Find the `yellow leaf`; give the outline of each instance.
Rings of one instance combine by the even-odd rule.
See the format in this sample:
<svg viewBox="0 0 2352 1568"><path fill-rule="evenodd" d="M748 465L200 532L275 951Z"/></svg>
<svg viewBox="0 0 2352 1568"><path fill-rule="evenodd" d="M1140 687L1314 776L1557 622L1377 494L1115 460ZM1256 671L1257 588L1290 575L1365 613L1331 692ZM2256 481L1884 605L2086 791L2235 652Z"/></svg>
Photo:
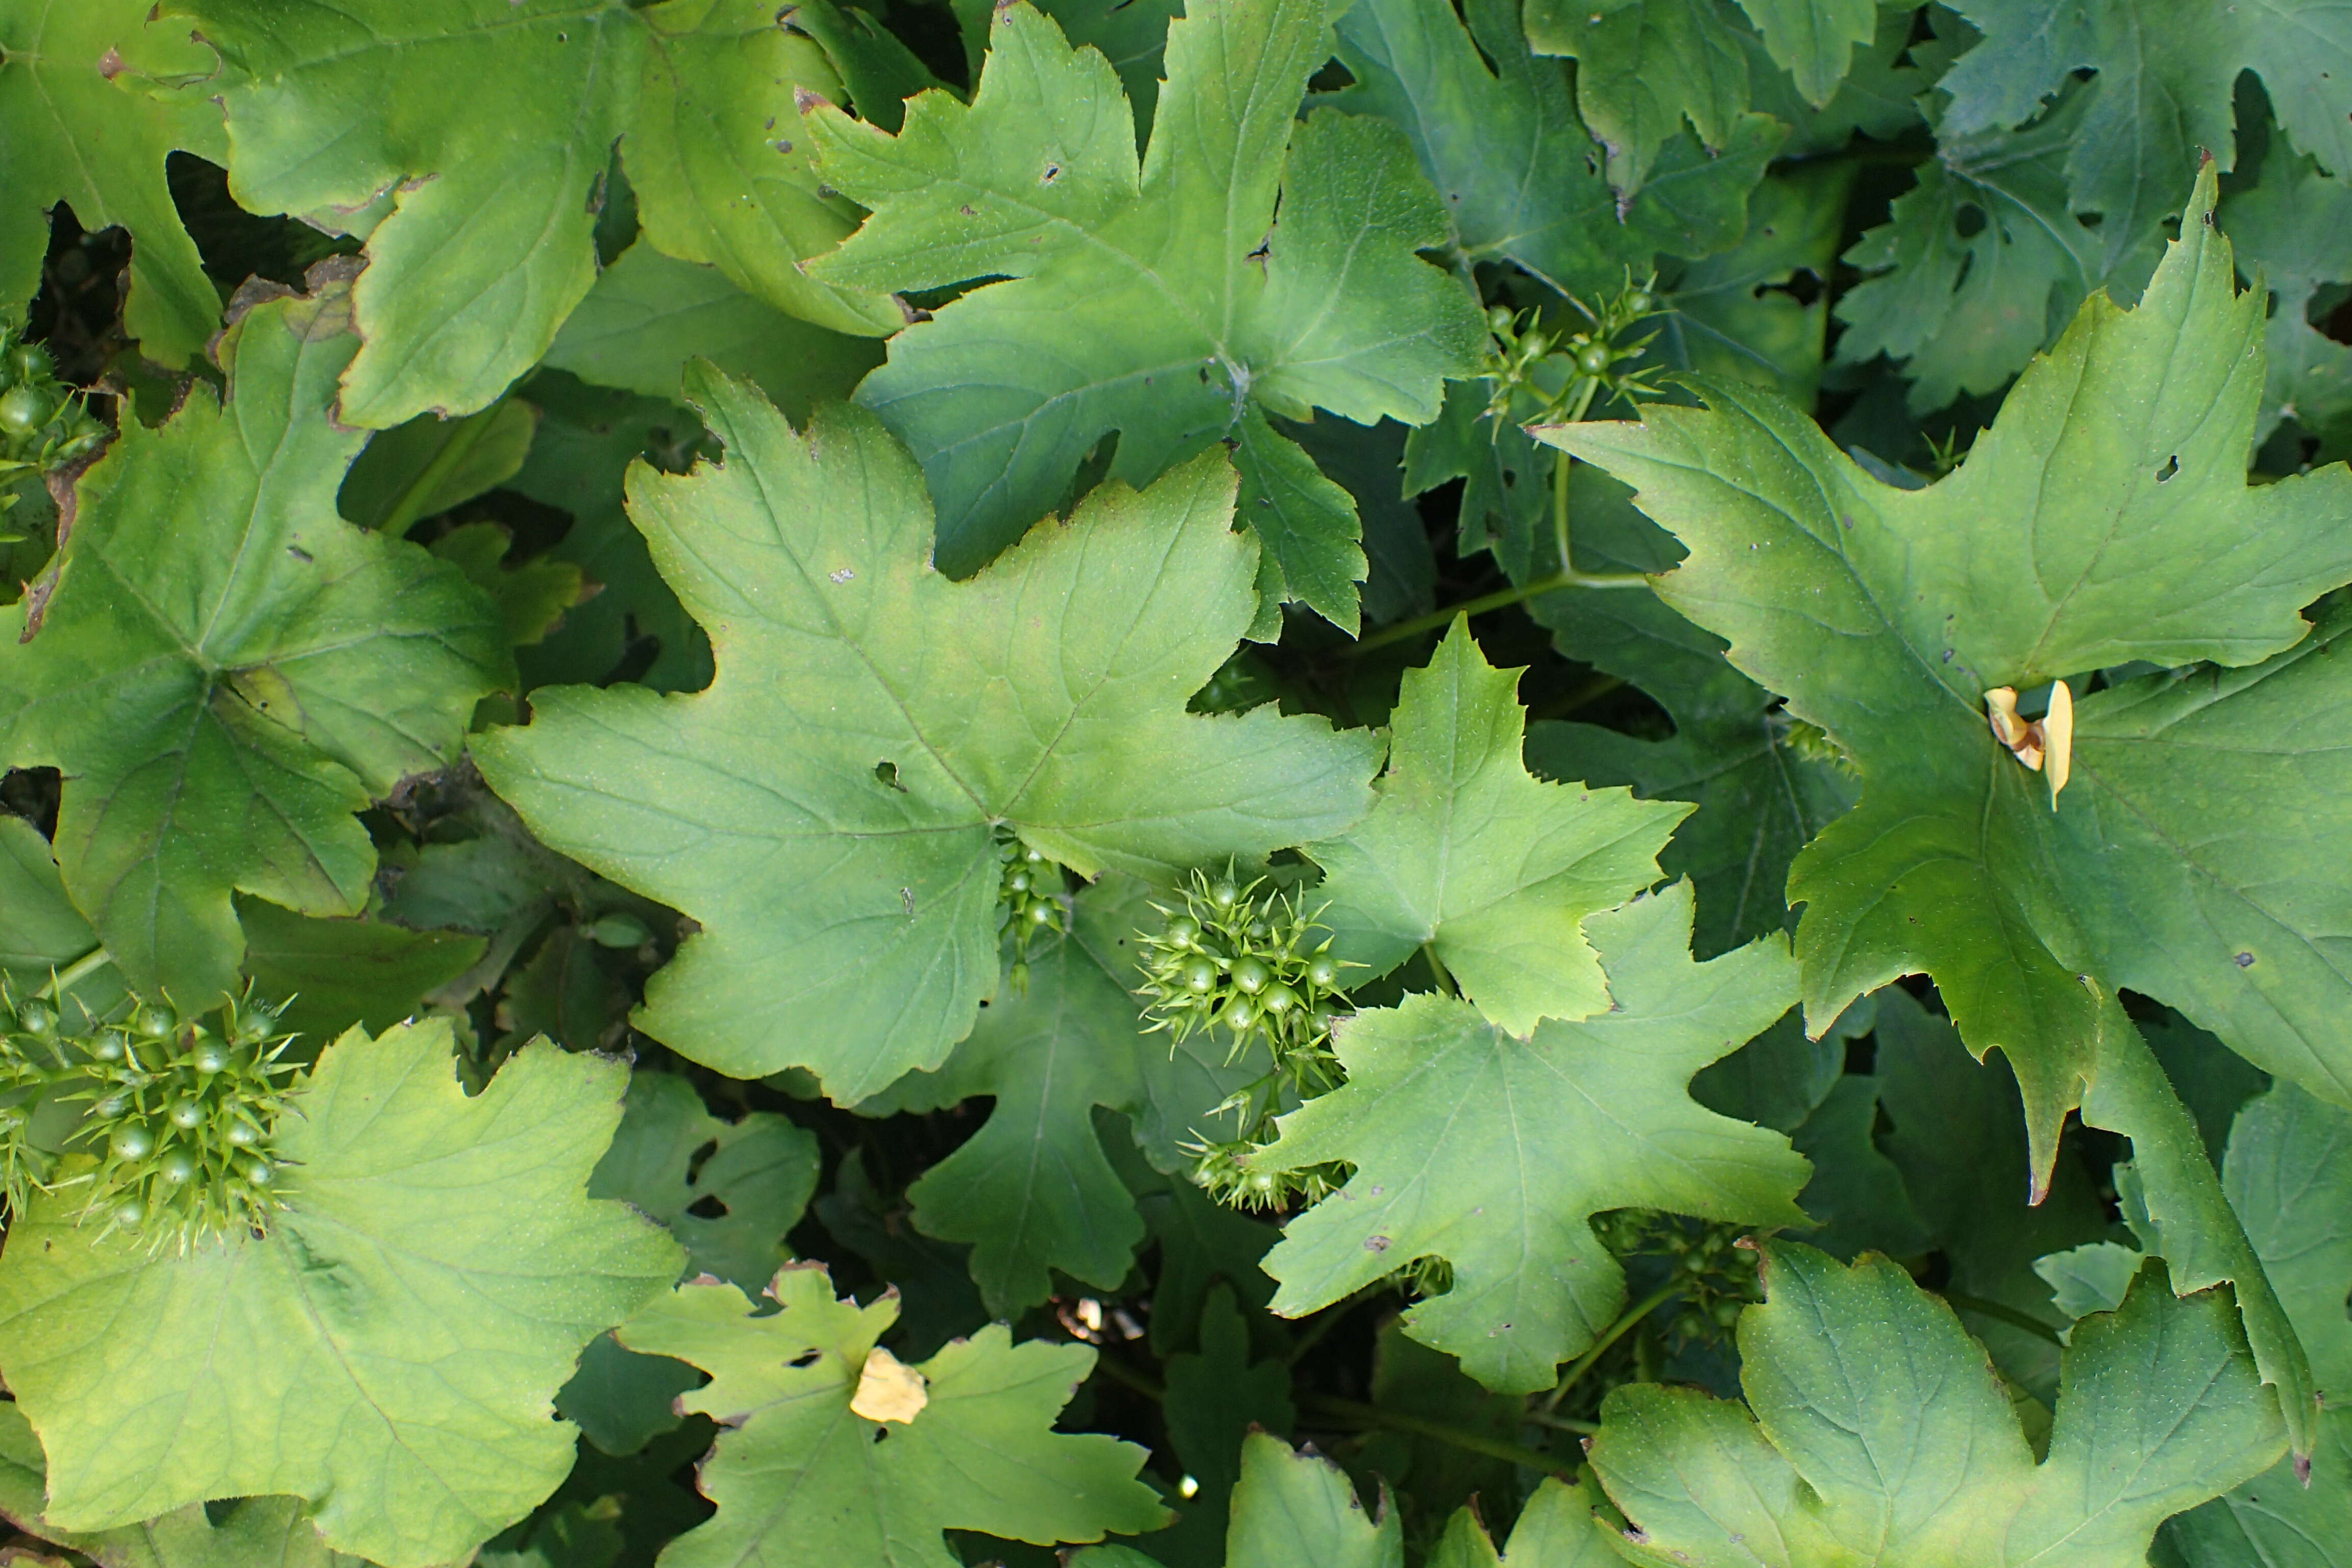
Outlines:
<svg viewBox="0 0 2352 1568"><path fill-rule="evenodd" d="M909 1424L926 1406L929 1399L927 1383L921 1373L902 1363L888 1350L876 1346L866 1357L850 1407L853 1413L869 1420Z"/></svg>

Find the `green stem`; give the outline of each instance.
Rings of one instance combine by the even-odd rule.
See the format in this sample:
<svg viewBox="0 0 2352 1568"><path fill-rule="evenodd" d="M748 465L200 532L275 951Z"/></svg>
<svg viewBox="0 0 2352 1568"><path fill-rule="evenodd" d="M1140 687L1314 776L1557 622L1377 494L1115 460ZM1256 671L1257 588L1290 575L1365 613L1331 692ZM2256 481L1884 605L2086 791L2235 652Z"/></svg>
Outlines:
<svg viewBox="0 0 2352 1568"><path fill-rule="evenodd" d="M1557 718L1577 710L1597 699L1627 685L1622 678L1606 675L1598 675L1582 683L1560 698L1528 707L1528 717L1529 721Z"/></svg>
<svg viewBox="0 0 2352 1568"><path fill-rule="evenodd" d="M1601 1429L1597 1423L1559 1416L1538 1412L1528 1412L1525 1417L1528 1422L1546 1427L1563 1430L1588 1436L1597 1434Z"/></svg>
<svg viewBox="0 0 2352 1568"><path fill-rule="evenodd" d="M1947 1290L1940 1293L1948 1305L1958 1310L1965 1311L2004 1323L2030 1333L2053 1344L2063 1344L2059 1332L2050 1325L2026 1312L2001 1303L1955 1291Z"/></svg>
<svg viewBox="0 0 2352 1568"><path fill-rule="evenodd" d="M1649 587L1649 578L1639 574L1604 574L1559 572L1542 578L1402 621L1372 633L1350 646L1344 657L1353 658L1381 647L1447 626L1456 616L1475 616L1559 590L1570 588L1607 589Z"/></svg>
<svg viewBox="0 0 2352 1568"><path fill-rule="evenodd" d="M1558 1382L1542 1406L1541 1415L1550 1416L1569 1391L1589 1372L1597 1360L1614 1343L1657 1308L1681 1293L1681 1284L1670 1282L1628 1308Z"/></svg>
<svg viewBox="0 0 2352 1568"><path fill-rule="evenodd" d="M505 395L488 406L458 421L444 446L400 492L378 526L378 531L394 538L402 537L424 513L425 505L444 480L462 464L487 434L507 404Z"/></svg>
<svg viewBox="0 0 2352 1568"><path fill-rule="evenodd" d="M36 994L42 997L53 999L60 998L77 984L113 962L102 945L94 948L60 971L53 971L51 981Z"/></svg>
<svg viewBox="0 0 2352 1568"><path fill-rule="evenodd" d="M1164 1401L1165 1390L1160 1384L1128 1367L1116 1358L1097 1351L1095 1369L1109 1379L1157 1404Z"/></svg>
<svg viewBox="0 0 2352 1568"><path fill-rule="evenodd" d="M1532 1447L1365 1403L1330 1396L1310 1395L1300 1402L1303 1412L1428 1438L1459 1449L1549 1473L1565 1473L1574 1468L1574 1462Z"/></svg>
<svg viewBox="0 0 2352 1568"><path fill-rule="evenodd" d="M1447 969L1434 951L1433 942L1425 942L1421 948L1422 954L1432 972L1440 989L1447 994L1458 995L1460 991Z"/></svg>

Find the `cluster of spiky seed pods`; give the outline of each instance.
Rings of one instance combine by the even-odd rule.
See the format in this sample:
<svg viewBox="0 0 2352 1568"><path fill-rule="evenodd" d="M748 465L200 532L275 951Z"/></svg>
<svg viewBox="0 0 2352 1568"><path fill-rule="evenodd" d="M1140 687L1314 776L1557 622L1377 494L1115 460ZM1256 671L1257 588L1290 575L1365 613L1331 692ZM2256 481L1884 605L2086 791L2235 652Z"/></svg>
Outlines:
<svg viewBox="0 0 2352 1568"><path fill-rule="evenodd" d="M285 1181L273 1138L297 1065L283 1059L293 1037L278 1031L278 1009L247 994L204 1016L185 1015L166 1002L133 1003L123 1016L68 1034L58 1007L41 998L19 998L0 986L0 1132L10 1206L20 1212L34 1189L83 1189L82 1220L144 1237L152 1247L185 1247L208 1237L262 1227L283 1201ZM52 1139L37 1138L34 1121L46 1112L62 1122Z"/></svg>
<svg viewBox="0 0 2352 1568"><path fill-rule="evenodd" d="M1144 936L1139 956L1146 1016L1179 1042L1201 1031L1223 1034L1229 1065L1264 1043L1269 1068L1211 1112L1234 1116L1239 1124L1234 1138L1191 1142L1194 1183L1225 1203L1258 1209L1279 1208L1297 1199L1314 1200L1332 1190L1337 1173L1320 1170L1276 1173L1254 1162L1280 1110L1338 1086L1340 1074L1330 1047L1332 1026L1347 1010L1341 963L1330 955L1330 936L1293 892L1268 886L1266 878L1242 884L1229 867L1222 876L1195 871L1180 890L1181 908L1154 905L1165 921L1160 931Z"/></svg>
<svg viewBox="0 0 2352 1568"><path fill-rule="evenodd" d="M1042 934L1066 931L1069 908L1064 868L1034 848L1024 845L1007 830L1000 829L996 846L1002 867L999 904L1000 931L1010 936L1014 949L1009 981L1016 993L1025 990L1031 946Z"/></svg>

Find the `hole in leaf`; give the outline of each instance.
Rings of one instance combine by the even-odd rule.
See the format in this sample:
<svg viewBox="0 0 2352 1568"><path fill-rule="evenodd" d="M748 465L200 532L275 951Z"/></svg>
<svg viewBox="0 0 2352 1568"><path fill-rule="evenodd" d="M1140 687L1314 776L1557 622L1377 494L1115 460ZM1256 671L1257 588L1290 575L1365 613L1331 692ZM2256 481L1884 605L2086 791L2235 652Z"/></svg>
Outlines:
<svg viewBox="0 0 2352 1568"><path fill-rule="evenodd" d="M1963 239L1973 237L1983 231L1987 225L1987 216L1981 207L1972 203L1961 204L1956 212L1954 221L1956 233Z"/></svg>
<svg viewBox="0 0 2352 1568"><path fill-rule="evenodd" d="M2179 466L2177 454L2168 458L2164 465L2156 471L2155 479L2160 483L2168 481L2179 472Z"/></svg>
<svg viewBox="0 0 2352 1568"><path fill-rule="evenodd" d="M822 1353L818 1349L809 1348L790 1360L787 1364L793 1369L804 1369L817 1363L821 1358Z"/></svg>
<svg viewBox="0 0 2352 1568"><path fill-rule="evenodd" d="M688 1206L685 1212L689 1215L705 1220L717 1220L726 1217L729 1213L727 1205L715 1195L706 1194Z"/></svg>
<svg viewBox="0 0 2352 1568"><path fill-rule="evenodd" d="M877 781L888 788L908 794L907 787L900 783L896 763L887 759L877 763L873 771Z"/></svg>
<svg viewBox="0 0 2352 1568"><path fill-rule="evenodd" d="M715 1138L705 1142L690 1154L688 1168L688 1175L689 1182L698 1179L702 1167L718 1152L719 1144Z"/></svg>

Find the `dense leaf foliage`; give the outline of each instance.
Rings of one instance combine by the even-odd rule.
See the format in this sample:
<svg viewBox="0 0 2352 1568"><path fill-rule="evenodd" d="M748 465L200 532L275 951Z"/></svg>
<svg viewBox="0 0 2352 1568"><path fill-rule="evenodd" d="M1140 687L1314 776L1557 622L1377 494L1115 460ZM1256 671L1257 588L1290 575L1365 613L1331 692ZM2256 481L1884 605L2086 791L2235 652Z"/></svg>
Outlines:
<svg viewBox="0 0 2352 1568"><path fill-rule="evenodd" d="M2336 1L1706 0L4 0L0 58L0 1559L80 1568L1849 1568L2352 1563L2352 35Z"/></svg>

